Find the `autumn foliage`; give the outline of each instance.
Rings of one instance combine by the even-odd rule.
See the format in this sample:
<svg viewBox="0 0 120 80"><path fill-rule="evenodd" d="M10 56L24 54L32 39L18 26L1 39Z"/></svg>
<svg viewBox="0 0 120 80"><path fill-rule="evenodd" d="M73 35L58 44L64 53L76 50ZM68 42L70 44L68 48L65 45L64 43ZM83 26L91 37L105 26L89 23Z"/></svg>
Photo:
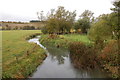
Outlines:
<svg viewBox="0 0 120 80"><path fill-rule="evenodd" d="M118 44L119 43L115 40L113 40L109 42L102 51L100 55L99 54L99 58L101 62L102 65L103 63L104 68L108 69L111 73L112 71L113 76L116 77L120 76L120 68L119 55L119 51L118 47L120 44L120 43Z"/></svg>

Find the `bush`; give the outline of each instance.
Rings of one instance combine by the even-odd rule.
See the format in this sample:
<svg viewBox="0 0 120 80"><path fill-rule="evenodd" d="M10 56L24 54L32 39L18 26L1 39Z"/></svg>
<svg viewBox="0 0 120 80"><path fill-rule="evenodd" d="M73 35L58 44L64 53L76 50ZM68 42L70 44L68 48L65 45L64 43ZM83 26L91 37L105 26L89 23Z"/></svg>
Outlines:
<svg viewBox="0 0 120 80"><path fill-rule="evenodd" d="M100 60L102 65L104 65L104 68L111 72L112 72L113 76L117 76L118 77L119 76L120 78L120 72L119 74L120 68L119 56L118 52L119 54L118 49L119 51L118 46L119 45L120 45L120 43L118 44L116 40L113 40L109 42L102 51L100 55L99 54L99 58Z"/></svg>
<svg viewBox="0 0 120 80"><path fill-rule="evenodd" d="M100 55L101 59L105 61L103 62L108 62L112 64L112 65L116 65L117 63L118 50L117 43L116 41L110 41L105 47L102 51L102 53Z"/></svg>
<svg viewBox="0 0 120 80"><path fill-rule="evenodd" d="M73 42L71 43L70 44L69 48L70 52L70 56L71 60L75 67L80 68L95 68L96 67L96 63L97 59L94 49L92 46L87 46L83 43L79 42Z"/></svg>
<svg viewBox="0 0 120 80"><path fill-rule="evenodd" d="M60 38L59 35L55 34L51 34L47 37L50 39L59 39Z"/></svg>
<svg viewBox="0 0 120 80"><path fill-rule="evenodd" d="M41 29L41 30L43 34L47 34L48 32L46 26Z"/></svg>
<svg viewBox="0 0 120 80"><path fill-rule="evenodd" d="M6 30L5 27L2 27L2 30Z"/></svg>
<svg viewBox="0 0 120 80"><path fill-rule="evenodd" d="M25 26L21 29L26 30L35 30L35 27L33 26Z"/></svg>
<svg viewBox="0 0 120 80"><path fill-rule="evenodd" d="M41 33L34 33L36 34L32 34L26 37L25 39L28 40L35 37L39 35L41 35Z"/></svg>

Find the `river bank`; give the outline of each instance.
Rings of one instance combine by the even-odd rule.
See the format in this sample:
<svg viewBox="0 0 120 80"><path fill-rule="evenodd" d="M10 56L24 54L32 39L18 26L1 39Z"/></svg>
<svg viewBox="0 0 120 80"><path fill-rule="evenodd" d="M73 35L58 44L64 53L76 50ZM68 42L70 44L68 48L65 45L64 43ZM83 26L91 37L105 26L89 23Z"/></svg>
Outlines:
<svg viewBox="0 0 120 80"><path fill-rule="evenodd" d="M82 65L82 68L92 68L92 69L96 67L97 66L102 67L100 68L109 73L111 77L115 78L119 77L118 68L117 70L118 66L112 66L111 66L109 64L115 64L111 62L115 62L116 61L105 62L108 58L107 57L104 59L100 58L104 55L107 56L105 53L103 55L102 53L100 49L93 45L95 44L87 39L88 38L82 39L86 36L84 35L80 38L77 33L77 37L76 34L72 35L74 34L70 35L72 34L68 35L42 35L42 39L40 39L40 42L44 45L52 45L58 47L56 48L60 48L62 47L66 48L70 50L70 54L72 59L73 64L74 62L75 67L81 68ZM111 54L109 57L110 58L111 56L114 60L114 56L113 58ZM108 65L110 66L104 66L107 65ZM112 47L111 50L113 50ZM84 64L88 63L87 64L87 65ZM113 71L114 68L115 71ZM112 71L111 68L112 67ZM68 36L70 37L67 37ZM104 52L104 49L103 50ZM85 56L82 56L83 55Z"/></svg>
<svg viewBox="0 0 120 80"><path fill-rule="evenodd" d="M46 57L47 55L45 54L45 50L38 45L34 43L29 43L27 40L31 38L35 37L36 33L37 35L41 33L40 30L16 30L14 31L2 31L2 44L5 44L3 45L2 46L2 52L3 50L2 57L3 60L2 65L2 77L5 78L26 78L32 73L36 70L37 66L41 64Z"/></svg>

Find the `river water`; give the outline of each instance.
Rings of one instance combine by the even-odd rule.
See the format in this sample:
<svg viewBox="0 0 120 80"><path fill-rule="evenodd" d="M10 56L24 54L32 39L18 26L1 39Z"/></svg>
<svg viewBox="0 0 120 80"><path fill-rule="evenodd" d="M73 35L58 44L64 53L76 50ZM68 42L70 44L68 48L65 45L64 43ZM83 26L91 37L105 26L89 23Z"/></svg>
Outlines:
<svg viewBox="0 0 120 80"><path fill-rule="evenodd" d="M40 66L38 66L36 71L32 74L30 78L108 78L108 73L103 71L99 68L94 70L83 70L74 68L74 67L71 62L70 59L69 55L69 51L65 49L57 48L53 46L45 46L45 47L41 44L40 44L39 40L40 36L36 36L38 37L29 40L28 42L32 42L38 44L38 45L46 50L47 57Z"/></svg>

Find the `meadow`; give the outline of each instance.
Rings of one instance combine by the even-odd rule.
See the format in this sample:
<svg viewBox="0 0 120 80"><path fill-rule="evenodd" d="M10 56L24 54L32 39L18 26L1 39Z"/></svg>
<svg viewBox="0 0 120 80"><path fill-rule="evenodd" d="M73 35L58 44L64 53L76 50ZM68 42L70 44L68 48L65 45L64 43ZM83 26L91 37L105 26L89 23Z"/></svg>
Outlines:
<svg viewBox="0 0 120 80"><path fill-rule="evenodd" d="M13 30L11 31L2 31L2 58L3 74L3 78L7 78L11 77L15 78L28 77L36 68L41 62L42 64L43 59L47 56L43 53L45 53L45 51L37 45L33 43L30 43L25 39L31 35L38 33L41 33L40 30Z"/></svg>
<svg viewBox="0 0 120 80"><path fill-rule="evenodd" d="M67 35L63 35L63 37L71 41L80 41L84 43L89 44L93 42L89 40L87 36L87 35L74 34L65 34Z"/></svg>

